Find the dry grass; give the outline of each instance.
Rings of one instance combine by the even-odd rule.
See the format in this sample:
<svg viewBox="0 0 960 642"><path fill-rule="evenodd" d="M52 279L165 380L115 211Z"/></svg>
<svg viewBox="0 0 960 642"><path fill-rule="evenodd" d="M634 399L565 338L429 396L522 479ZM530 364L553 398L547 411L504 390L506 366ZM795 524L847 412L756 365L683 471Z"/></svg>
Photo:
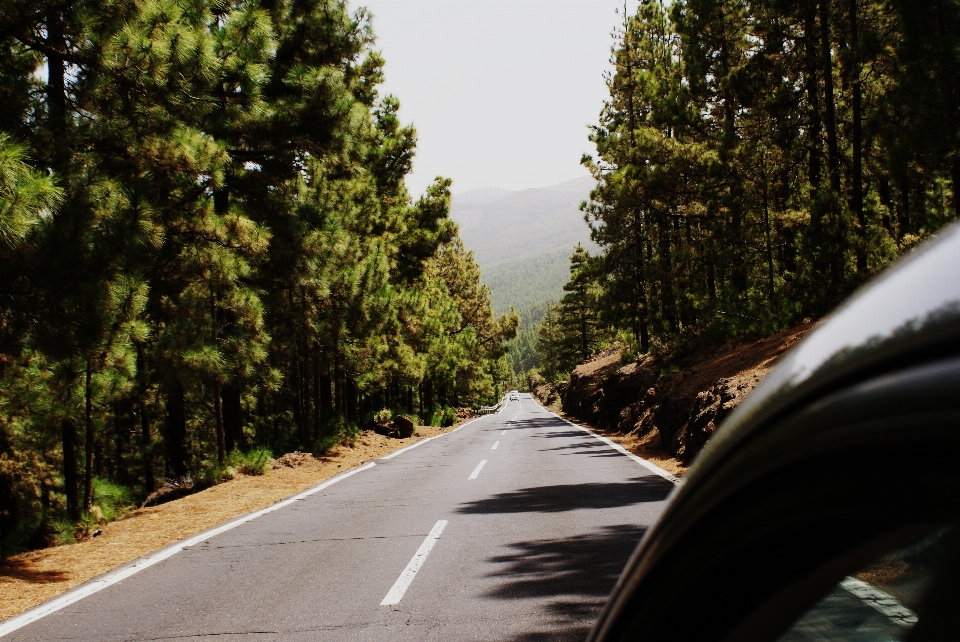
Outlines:
<svg viewBox="0 0 960 642"><path fill-rule="evenodd" d="M898 559L893 559L889 560L884 560L872 565L863 571L856 574L856 577L863 581L878 587L884 588L891 584L893 584L907 576L911 571L909 564L902 560Z"/></svg>
<svg viewBox="0 0 960 642"><path fill-rule="evenodd" d="M603 350L593 355L579 365L575 367L570 376L578 376L582 377L591 376L603 371L619 367L621 355L621 350L619 345L614 345Z"/></svg>
<svg viewBox="0 0 960 642"><path fill-rule="evenodd" d="M695 399L699 392L708 389L723 379L730 379L736 387L742 383L747 383L746 391L752 390L759 382L776 364L780 357L817 326L817 323L805 323L765 338L749 341L731 339L724 344L713 348L712 354L706 355L700 350L678 362L679 371L666 376L663 384L657 383L657 389L662 393L668 391L673 398Z"/></svg>
<svg viewBox="0 0 960 642"><path fill-rule="evenodd" d="M392 439L366 430L353 446L339 446L318 457L306 457L298 467L281 466L261 476L241 476L196 494L163 505L135 510L122 519L104 526L102 536L76 544L28 552L0 561L0 621L12 617L98 575L173 543L246 513L264 508L313 486L339 473L423 439L454 430L462 421L450 428L419 427L417 436L405 439Z"/></svg>

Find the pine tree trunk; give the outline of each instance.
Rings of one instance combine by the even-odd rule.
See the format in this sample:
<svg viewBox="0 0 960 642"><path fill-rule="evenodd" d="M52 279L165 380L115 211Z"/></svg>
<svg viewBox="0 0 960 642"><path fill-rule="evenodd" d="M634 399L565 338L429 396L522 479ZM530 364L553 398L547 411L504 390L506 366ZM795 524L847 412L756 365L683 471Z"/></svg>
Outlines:
<svg viewBox="0 0 960 642"><path fill-rule="evenodd" d="M809 151L808 162L808 180L811 187L815 192L819 189L821 169L821 132L822 128L820 110L817 75L818 65L818 47L816 39L816 19L817 3L813 0L808 0L804 12L804 33L806 60L806 67L805 71L807 96L809 104L809 116L810 122L808 140ZM819 218L813 210L811 223L814 227L819 225Z"/></svg>
<svg viewBox="0 0 960 642"><path fill-rule="evenodd" d="M587 317L586 304L581 308L580 319L581 357L581 361L586 359L589 355L587 321Z"/></svg>
<svg viewBox="0 0 960 642"><path fill-rule="evenodd" d="M334 395L335 411L337 415L344 416L344 396L342 372L339 358L339 354L335 359L334 374Z"/></svg>
<svg viewBox="0 0 960 642"><path fill-rule="evenodd" d="M707 259L707 287L708 297L712 308L716 305L717 294L716 279L716 270L714 256L712 252L708 252Z"/></svg>
<svg viewBox="0 0 960 642"><path fill-rule="evenodd" d="M841 190L840 179L839 154L837 136L833 79L833 67L830 36L829 1L823 0L820 5L821 55L821 68L824 81L824 100L828 150L828 160L831 188L835 196L839 195Z"/></svg>
<svg viewBox="0 0 960 642"><path fill-rule="evenodd" d="M185 477L187 473L186 462L187 458L186 445L186 419L185 396L183 385L176 381L171 387L166 399L166 415L164 442L166 453L166 461L168 473L178 478Z"/></svg>
<svg viewBox="0 0 960 642"><path fill-rule="evenodd" d="M910 220L910 187L908 178L905 173L901 178L899 187L900 195L900 205L898 213L899 237L902 239L905 234L912 232Z"/></svg>
<svg viewBox="0 0 960 642"><path fill-rule="evenodd" d="M960 221L960 152L955 151L951 168L951 172L953 192L953 205L955 213L955 219Z"/></svg>
<svg viewBox="0 0 960 642"><path fill-rule="evenodd" d="M763 192L762 194L764 215L765 233L765 239L767 259L768 277L768 302L771 309L777 317L778 324L779 322L778 313L774 304L774 268L772 250L771 229L769 212L768 183L766 173L766 168L764 168L763 185Z"/></svg>
<svg viewBox="0 0 960 642"><path fill-rule="evenodd" d="M68 169L70 156L67 129L68 125L64 57L58 53L65 49L63 26L63 14L55 9L47 18L47 45L50 52L47 56L47 110L52 144L51 162L55 173L60 175L57 179L60 184L65 187L63 181Z"/></svg>
<svg viewBox="0 0 960 642"><path fill-rule="evenodd" d="M242 425L241 393L239 385L235 383L228 383L222 386L221 396L225 446L225 451L229 453L236 449L247 449L244 441Z"/></svg>
<svg viewBox="0 0 960 642"><path fill-rule="evenodd" d="M636 270L637 292L637 308L635 313L639 334L641 352L646 354L649 350L649 333L648 306L644 254L644 242L639 213L634 213L634 246Z"/></svg>
<svg viewBox="0 0 960 642"><path fill-rule="evenodd" d="M350 379L350 385L352 393L352 403L355 423L356 422L358 426L362 421L363 417L362 403L363 395L361 390L354 379Z"/></svg>
<svg viewBox="0 0 960 642"><path fill-rule="evenodd" d="M81 512L79 498L77 450L77 431L73 418L67 416L61 420L61 437L62 445L64 482L68 517L73 521L79 520Z"/></svg>
<svg viewBox="0 0 960 642"><path fill-rule="evenodd" d="M318 345L314 345L312 356L313 368L313 387L312 391L313 395L313 437L315 440L319 438L323 419L323 401L321 393L321 384L320 354Z"/></svg>
<svg viewBox="0 0 960 642"><path fill-rule="evenodd" d="M145 356L142 346L136 345L137 391L136 406L139 410L140 420L140 438L141 460L144 488L146 494L150 494L155 489L151 452L151 443L150 424L146 406L147 389L146 364Z"/></svg>
<svg viewBox="0 0 960 642"><path fill-rule="evenodd" d="M866 244L866 225L863 207L862 133L862 97L860 76L858 21L858 9L857 0L849 0L849 20L851 32L851 46L850 75L852 94L852 191L851 208L855 214L859 225L859 241L856 252L858 274L863 278L867 275Z"/></svg>
<svg viewBox="0 0 960 642"><path fill-rule="evenodd" d="M113 404L114 424L114 457L112 462L108 466L108 471L111 478L127 484L127 473L123 458L123 448L125 437L129 432L123 430L124 414L118 401Z"/></svg>
<svg viewBox="0 0 960 642"><path fill-rule="evenodd" d="M326 421L331 414L333 402L333 397L331 389L332 383L328 367L322 371L320 387L321 402L323 411L321 422Z"/></svg>
<svg viewBox="0 0 960 642"><path fill-rule="evenodd" d="M92 415L92 365L89 358L86 363L85 376L85 466L84 493L84 511L89 513L92 507L93 491L92 487L93 473L93 456L95 436Z"/></svg>
<svg viewBox="0 0 960 642"><path fill-rule="evenodd" d="M217 445L217 455L219 467L225 466L226 462L226 449L221 394L222 394L221 385L219 377L215 377L213 384L214 410L215 418Z"/></svg>
<svg viewBox="0 0 960 642"><path fill-rule="evenodd" d="M291 361L288 379L292 388L292 392L294 396L293 404L294 424L299 428L305 420L302 415L303 409L302 397L303 391L301 380L300 365L298 360L295 356Z"/></svg>
<svg viewBox="0 0 960 642"><path fill-rule="evenodd" d="M149 494L153 492L156 486L153 470L153 465L151 453L151 445L152 439L149 419L146 406L146 390L144 385L141 389L139 402L140 418L140 438L142 455L143 477L145 494ZM142 357L137 361L142 364ZM137 353L140 354L139 348Z"/></svg>
<svg viewBox="0 0 960 642"><path fill-rule="evenodd" d="M672 330L676 328L676 304L674 294L671 241L669 230L669 222L666 214L662 214L658 223L658 249L661 297L663 308L663 315L666 327Z"/></svg>
<svg viewBox="0 0 960 642"><path fill-rule="evenodd" d="M308 445L310 441L310 422L312 417L311 398L311 377L310 356L307 350L306 341L297 341L298 351L298 379L296 383L298 392L299 410L300 420L297 424L298 438L302 446Z"/></svg>

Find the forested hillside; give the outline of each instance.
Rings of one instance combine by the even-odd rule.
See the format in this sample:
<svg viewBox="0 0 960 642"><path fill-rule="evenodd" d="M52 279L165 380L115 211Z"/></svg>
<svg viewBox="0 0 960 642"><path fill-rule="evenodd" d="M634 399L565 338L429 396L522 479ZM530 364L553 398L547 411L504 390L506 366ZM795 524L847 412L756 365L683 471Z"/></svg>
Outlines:
<svg viewBox="0 0 960 642"><path fill-rule="evenodd" d="M742 334L766 335L824 314L869 277L960 214L960 4L955 0L805 0L801 1L691 0L670 4L653 0L626 17L613 49L614 72L609 79L610 97L591 136L598 155L583 160L599 183L584 208L599 254L576 253L564 297L539 326L538 345L541 366L553 377L561 377L595 349L617 337L636 354L684 343L693 334L720 337Z"/></svg>
<svg viewBox="0 0 960 642"><path fill-rule="evenodd" d="M498 263L488 267L481 265L483 282L491 288L491 299L495 312L507 312L512 305L517 311L535 308L546 310L546 304L556 302L563 294L563 286L569 278L569 258L575 246L571 245L554 250ZM539 319L531 319L529 315L521 315L521 322L525 324Z"/></svg>
<svg viewBox="0 0 960 642"><path fill-rule="evenodd" d="M106 0L6 2L0 16L0 406L0 555L59 539L66 542L114 503L146 496L166 479L220 479L234 451L316 449L349 435L383 408L435 417L435 407L489 402L505 369L503 342L516 332L516 316L493 317L489 294L449 215L449 180L439 179L416 200L403 187L417 143L414 129L399 122L397 99L377 94L383 66L366 13L350 14L342 0L223 3L210 0Z"/></svg>
<svg viewBox="0 0 960 642"><path fill-rule="evenodd" d="M496 188L482 188L453 195L451 217L459 223L465 244L475 251L484 284L490 287L494 311L500 314L515 310L520 320L518 336L507 344L511 369L518 374L538 365L534 348L537 325L550 305L556 303L563 294L563 285L569 277L569 257L579 243L596 250L579 206L587 199L596 182L589 176L551 186L514 192Z"/></svg>
<svg viewBox="0 0 960 642"><path fill-rule="evenodd" d="M464 242L475 252L477 261L484 270L502 262L535 255L565 247L572 247L578 242L589 242L589 233L583 224L583 214L578 207L586 200L595 183L589 176L547 187L511 192L486 188L467 192L453 196L451 216L459 225Z"/></svg>

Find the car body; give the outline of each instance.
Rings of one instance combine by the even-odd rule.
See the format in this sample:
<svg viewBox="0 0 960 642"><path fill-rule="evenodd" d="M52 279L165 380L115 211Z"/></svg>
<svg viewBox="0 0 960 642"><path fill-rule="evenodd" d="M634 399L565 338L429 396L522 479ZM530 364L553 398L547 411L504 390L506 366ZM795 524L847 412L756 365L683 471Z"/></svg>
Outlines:
<svg viewBox="0 0 960 642"><path fill-rule="evenodd" d="M960 511L960 228L956 223L859 291L790 352L723 424L690 469L658 523L644 537L623 572L589 638L593 642L620 640L915 640L956 639L960 625L960 563L957 522ZM874 569L908 569L906 580L883 585Z"/></svg>
<svg viewBox="0 0 960 642"><path fill-rule="evenodd" d="M509 392L509 400L518 400L520 399L518 390L513 390Z"/></svg>

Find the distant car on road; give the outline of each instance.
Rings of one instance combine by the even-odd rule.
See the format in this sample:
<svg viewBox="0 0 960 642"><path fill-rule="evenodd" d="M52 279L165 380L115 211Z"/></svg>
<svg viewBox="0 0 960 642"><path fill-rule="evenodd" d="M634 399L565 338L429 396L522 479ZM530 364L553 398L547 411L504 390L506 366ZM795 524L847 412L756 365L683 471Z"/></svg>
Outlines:
<svg viewBox="0 0 960 642"><path fill-rule="evenodd" d="M960 225L954 225L853 296L789 353L719 429L686 476L657 524L647 533L629 561L588 640L595 642L662 640L734 641L893 640L924 641L956 639L960 628L960 334Z"/></svg>
<svg viewBox="0 0 960 642"><path fill-rule="evenodd" d="M517 390L513 390L509 392L509 400L519 400L519 393Z"/></svg>

